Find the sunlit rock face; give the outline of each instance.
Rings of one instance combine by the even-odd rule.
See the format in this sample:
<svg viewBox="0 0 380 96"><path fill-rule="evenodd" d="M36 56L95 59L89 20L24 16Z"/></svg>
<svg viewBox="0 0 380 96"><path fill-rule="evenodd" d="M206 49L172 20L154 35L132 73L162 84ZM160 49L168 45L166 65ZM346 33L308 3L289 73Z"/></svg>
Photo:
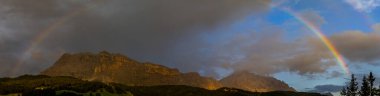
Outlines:
<svg viewBox="0 0 380 96"><path fill-rule="evenodd" d="M236 88L250 91L255 92L260 92L279 91L295 91L294 89L290 87L284 82L272 77L262 76L247 72L248 71L239 71L241 72L236 72L220 80L220 82L224 85L222 86Z"/></svg>
<svg viewBox="0 0 380 96"><path fill-rule="evenodd" d="M212 78L200 76L197 72L181 73L179 70L166 67L158 64L148 63L141 63L135 60L129 58L120 54L112 54L104 51L96 54L91 53L64 54L55 64L41 73L41 74L45 75L54 76L72 76L74 77L92 81L113 82L120 83L131 86L142 86L165 85L187 85L191 86L204 88L209 89L215 89L223 87L230 87L242 89L255 92L280 91L296 91L287 85L287 84L272 77L261 76L250 73L244 71L235 73L219 81Z"/></svg>
<svg viewBox="0 0 380 96"><path fill-rule="evenodd" d="M216 89L222 87L220 83L216 79L201 76L197 73L193 72L189 73L182 73L175 69L169 68L158 64L146 63L142 63L138 62L120 54L112 54L104 51L97 54L89 53L68 54L64 54L55 64L46 70L40 73L44 75L57 76L71 76L82 79L87 80L93 80L105 82L113 82L120 83L132 86L141 86L164 85L186 85L204 88L209 89Z"/></svg>

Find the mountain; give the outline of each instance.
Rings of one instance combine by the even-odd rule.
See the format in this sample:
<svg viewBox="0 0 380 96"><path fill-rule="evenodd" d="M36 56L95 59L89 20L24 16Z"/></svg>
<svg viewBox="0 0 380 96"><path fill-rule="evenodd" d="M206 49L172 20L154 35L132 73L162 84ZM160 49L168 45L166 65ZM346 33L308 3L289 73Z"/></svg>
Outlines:
<svg viewBox="0 0 380 96"><path fill-rule="evenodd" d="M182 73L175 69L169 68L158 64L148 63L142 63L129 58L120 54L112 54L104 51L97 54L89 53L67 54L62 55L60 59L52 66L41 73L42 75L55 76L70 76L78 78L85 80L96 81L108 82L112 82L124 84L130 86L143 86L166 85L185 85L204 88L209 89L216 89L222 87L220 83L216 80L212 78L208 77L203 77L198 74L194 72L186 73Z"/></svg>
<svg viewBox="0 0 380 96"><path fill-rule="evenodd" d="M296 91L287 85L287 84L272 77L261 76L257 75L247 72L237 72L228 76L223 79L219 81L209 77L204 77L195 72L186 73L182 73L176 69L166 67L158 64L150 63L142 63L135 60L129 58L120 54L114 54L104 51L96 54L88 53L66 54L62 55L60 59L52 66L41 73L42 75L55 76L70 76L81 79L86 80L94 81L111 82L124 84L130 86L144 86L167 85L185 85L204 88L207 89L215 89L220 88L224 86L242 89L254 92L283 91Z"/></svg>
<svg viewBox="0 0 380 96"><path fill-rule="evenodd" d="M220 82L224 85L222 86L228 87L237 88L254 92L260 92L279 91L294 91L296 90L290 87L284 82L272 77L262 76L247 72L248 71L238 71L240 72L236 72L220 80Z"/></svg>
<svg viewBox="0 0 380 96"><path fill-rule="evenodd" d="M0 78L0 96L325 96L318 93L295 92L285 91L261 92L251 92L233 88L227 88L225 87L214 90L209 90L202 88L188 86L182 85L171 85L149 86L126 86L121 84L113 83L106 83L91 81L86 81L79 79L71 77L63 76L53 76L55 77L40 75L36 76L30 75L25 75L15 78Z"/></svg>

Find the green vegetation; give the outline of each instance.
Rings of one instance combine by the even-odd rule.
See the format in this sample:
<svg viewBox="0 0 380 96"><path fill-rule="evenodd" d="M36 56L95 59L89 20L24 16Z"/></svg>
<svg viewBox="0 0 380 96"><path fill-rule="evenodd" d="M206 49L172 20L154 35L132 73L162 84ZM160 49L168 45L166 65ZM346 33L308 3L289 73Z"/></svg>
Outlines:
<svg viewBox="0 0 380 96"><path fill-rule="evenodd" d="M314 93L293 92L281 91L261 93L257 92L251 92L243 90L231 88L222 88L215 90L209 90L201 88L182 85L173 85L151 86L127 86L120 84L112 83L106 84L101 82L91 81L84 81L76 78L60 76L56 77L52 77L41 75L35 76L29 75L26 75L15 78L0 78L0 95L19 94L23 96L321 96L320 94Z"/></svg>
<svg viewBox="0 0 380 96"><path fill-rule="evenodd" d="M35 96L39 94L50 94L47 96L51 96L52 94L56 95L65 94L77 94L80 96L84 95L88 93L113 94L123 94L127 92L123 91L115 91L113 86L108 85L101 82L88 81L84 81L76 78L70 77L61 76L57 77L52 77L41 75L35 76L29 75L25 75L17 78L4 78L0 79L0 94L4 95L14 93L21 93L25 96ZM68 91L59 91L61 90L70 90ZM106 95L101 95L104 96Z"/></svg>

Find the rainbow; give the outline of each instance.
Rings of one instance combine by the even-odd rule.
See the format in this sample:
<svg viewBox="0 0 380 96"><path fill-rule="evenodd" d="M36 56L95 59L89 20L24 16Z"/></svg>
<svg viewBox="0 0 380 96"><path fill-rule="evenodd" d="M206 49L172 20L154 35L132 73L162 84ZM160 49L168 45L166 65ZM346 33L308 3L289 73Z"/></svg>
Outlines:
<svg viewBox="0 0 380 96"><path fill-rule="evenodd" d="M49 26L40 32L36 37L32 39L31 43L22 54L22 57L15 65L8 76L14 75L14 74L18 69L18 68L24 61L27 56L30 55L33 50L52 32L61 26L69 20L78 15L82 13L88 9L87 6L83 6L75 10L69 12L65 15L58 19L53 23ZM332 43L327 37L328 36L324 35L322 31L316 26L305 18L296 13L289 9L283 9L283 10L296 18L296 19L302 23L309 29L319 37L326 47L330 50L332 54L335 58L338 64L342 67L343 71L347 74L350 74L350 72L346 62L345 61L343 57Z"/></svg>
<svg viewBox="0 0 380 96"><path fill-rule="evenodd" d="M328 38L327 36L323 34L323 33L319 28L319 27L314 24L307 19L302 16L301 16L295 12L289 9L284 8L283 10L287 12L291 15L295 17L296 19L302 23L310 30L315 34L316 34L319 39L320 37L320 39L332 54L336 60L336 61L341 67L347 76L348 74L349 76L350 72L348 66L344 59L344 58L339 52L335 46L333 44Z"/></svg>
<svg viewBox="0 0 380 96"><path fill-rule="evenodd" d="M22 56L16 63L12 68L8 76L16 75L14 73L18 71L18 69L23 62L24 64L25 59L29 57L34 49L48 36L58 28L60 27L68 21L78 15L91 8L95 7L95 5L97 5L102 1L100 0L95 1L97 2L91 3L90 8L88 7L90 6L83 5L70 11L61 17L56 20L56 21L51 24L46 28L41 31L31 40L31 44L27 47L26 48L24 52L23 52L21 56ZM91 6L92 5L94 6Z"/></svg>

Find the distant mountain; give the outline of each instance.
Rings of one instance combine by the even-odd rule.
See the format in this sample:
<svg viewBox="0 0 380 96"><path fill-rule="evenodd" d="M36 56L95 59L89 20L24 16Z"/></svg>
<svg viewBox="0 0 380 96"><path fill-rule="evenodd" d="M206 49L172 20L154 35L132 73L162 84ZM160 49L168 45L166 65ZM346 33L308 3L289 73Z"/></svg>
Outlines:
<svg viewBox="0 0 380 96"><path fill-rule="evenodd" d="M295 92L285 91L263 92L251 92L233 88L227 88L225 87L214 90L209 90L202 88L188 86L182 85L171 85L149 86L126 86L121 84L113 83L106 83L90 81L86 81L72 77L62 76L53 77L41 75L35 76L29 75L26 75L15 78L0 78L0 96L64 96L326 96L316 93Z"/></svg>
<svg viewBox="0 0 380 96"><path fill-rule="evenodd" d="M296 91L287 85L287 84L272 77L261 76L253 74L246 72L237 72L231 75L224 78L220 82L212 78L208 77L201 77L198 73L194 72L186 73L182 73L175 69L169 68L158 64L148 63L142 63L135 60L129 58L120 54L112 54L105 51L96 54L90 53L64 54L53 66L40 73L43 75L54 76L70 76L78 78L85 80L96 81L108 82L112 82L124 84L130 86L144 86L167 85L185 85L204 88L207 89L215 89L220 88L224 86L242 89L254 92L283 91Z"/></svg>
<svg viewBox="0 0 380 96"><path fill-rule="evenodd" d="M262 76L247 72L248 71L239 71L241 72L236 72L220 80L221 83L226 87L228 87L237 88L254 92L260 92L279 91L294 91L296 90L290 87L284 82L272 77Z"/></svg>
<svg viewBox="0 0 380 96"><path fill-rule="evenodd" d="M222 87L220 83L216 80L212 78L199 76L199 74L194 72L188 73L182 73L175 69L169 68L158 64L148 63L142 63L138 62L120 54L112 54L104 51L97 54L87 53L69 54L65 54L52 66L46 70L41 73L42 75L57 76L71 76L82 79L86 80L108 82L114 82L123 84L131 86L143 86L166 85L185 85L204 88L209 89L216 89Z"/></svg>

